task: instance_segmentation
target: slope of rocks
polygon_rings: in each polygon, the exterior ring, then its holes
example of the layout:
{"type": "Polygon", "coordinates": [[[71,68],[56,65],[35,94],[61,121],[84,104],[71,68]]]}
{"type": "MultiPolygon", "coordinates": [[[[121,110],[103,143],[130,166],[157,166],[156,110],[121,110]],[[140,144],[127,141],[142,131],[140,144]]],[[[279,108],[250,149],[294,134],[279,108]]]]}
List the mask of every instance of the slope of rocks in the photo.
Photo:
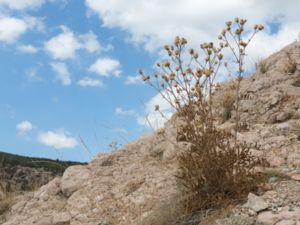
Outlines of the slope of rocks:
{"type": "MultiPolygon", "coordinates": [[[[180,191],[176,182],[175,176],[177,170],[176,161],[176,153],[181,149],[179,145],[175,143],[176,132],[174,120],[166,124],[165,128],[152,133],[147,134],[135,142],[128,144],[118,151],[108,154],[99,154],[86,166],[74,166],[67,169],[62,178],[56,178],[35,192],[18,197],[16,203],[6,216],[6,221],[2,225],[112,225],[171,224],[169,218],[181,212],[181,207],[175,199],[180,199],[180,191]]],[[[300,224],[300,185],[299,178],[300,170],[300,84],[300,63],[300,43],[296,42],[266,59],[267,72],[263,73],[259,71],[252,76],[242,81],[241,119],[244,127],[239,133],[239,138],[253,144],[259,145],[262,150],[257,154],[261,154],[269,161],[271,169],[276,169],[277,173],[283,174],[290,179],[281,179],[276,175],[270,178],[270,182],[266,184],[268,191],[262,196],[256,196],[263,205],[253,207],[253,195],[249,195],[249,202],[242,206],[237,207],[229,213],[227,218],[220,219],[215,223],[222,224],[237,224],[296,225],[300,224]],[[286,70],[287,66],[291,59],[287,57],[286,52],[290,53],[298,68],[292,73],[286,70]]],[[[234,111],[230,111],[231,118],[219,126],[230,130],[234,125],[234,111]]],[[[224,92],[229,91],[231,85],[224,83],[214,97],[221,100],[224,92]]]]}

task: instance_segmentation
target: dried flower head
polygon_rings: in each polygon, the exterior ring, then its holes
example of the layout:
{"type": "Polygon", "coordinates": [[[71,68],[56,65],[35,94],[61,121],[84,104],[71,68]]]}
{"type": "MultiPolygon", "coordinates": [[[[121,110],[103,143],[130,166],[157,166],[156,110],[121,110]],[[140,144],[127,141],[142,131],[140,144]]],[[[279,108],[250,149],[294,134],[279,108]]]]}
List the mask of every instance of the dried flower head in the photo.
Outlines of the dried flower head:
{"type": "Polygon", "coordinates": [[[189,52],[192,56],[194,53],[194,49],[189,49],[189,52]]]}
{"type": "Polygon", "coordinates": [[[229,28],[232,24],[232,21],[227,21],[226,24],[229,28]]]}
{"type": "Polygon", "coordinates": [[[260,24],[259,26],[258,24],[258,30],[260,31],[264,29],[264,26],[260,24]]]}
{"type": "Polygon", "coordinates": [[[171,48],[167,45],[165,45],[164,48],[165,50],[169,51],[170,49],[171,48]]]}
{"type": "Polygon", "coordinates": [[[164,66],[166,67],[170,67],[170,62],[165,62],[164,66]]]}

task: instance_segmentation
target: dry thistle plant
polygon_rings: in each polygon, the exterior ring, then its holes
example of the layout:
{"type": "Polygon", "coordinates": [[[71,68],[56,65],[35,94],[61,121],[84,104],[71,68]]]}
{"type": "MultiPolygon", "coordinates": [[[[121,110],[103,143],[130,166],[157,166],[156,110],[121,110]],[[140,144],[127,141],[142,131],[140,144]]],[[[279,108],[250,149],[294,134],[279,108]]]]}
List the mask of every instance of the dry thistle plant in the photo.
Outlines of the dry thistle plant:
{"type": "MultiPolygon", "coordinates": [[[[200,44],[200,53],[193,49],[186,50],[187,40],[181,37],[176,37],[174,44],[164,46],[170,61],[156,64],[160,73],[144,74],[141,69],[139,73],[144,81],[152,87],[176,110],[178,117],[182,120],[184,125],[178,126],[177,140],[190,143],[190,148],[178,156],[180,171],[178,177],[185,189],[186,201],[186,210],[190,212],[220,206],[227,200],[237,199],[252,189],[254,184],[253,167],[262,161],[254,156],[246,145],[237,141],[237,135],[239,124],[240,83],[243,77],[245,52],[248,45],[257,32],[263,29],[263,25],[255,25],[250,37],[245,40],[244,36],[249,33],[245,31],[246,20],[237,18],[232,21],[226,22],[226,27],[219,36],[219,41],[218,45],[211,42],[200,44]],[[236,78],[235,90],[234,94],[236,115],[235,136],[216,127],[216,117],[213,113],[215,110],[212,97],[220,67],[224,65],[229,69],[228,64],[224,62],[222,51],[228,47],[233,56],[233,61],[236,66],[235,73],[230,75],[236,78]],[[183,62],[187,51],[189,56],[187,62],[183,62]]],[[[163,115],[158,104],[154,109],[163,115]]]]}

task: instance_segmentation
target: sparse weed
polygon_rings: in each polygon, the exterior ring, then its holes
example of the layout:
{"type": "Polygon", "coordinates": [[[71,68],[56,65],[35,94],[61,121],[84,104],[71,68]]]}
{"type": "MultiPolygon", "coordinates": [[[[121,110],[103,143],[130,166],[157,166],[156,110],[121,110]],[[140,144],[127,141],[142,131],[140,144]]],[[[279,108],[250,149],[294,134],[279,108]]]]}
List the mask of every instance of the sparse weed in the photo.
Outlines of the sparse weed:
{"type": "MultiPolygon", "coordinates": [[[[248,146],[236,140],[240,121],[239,113],[240,85],[243,78],[244,66],[244,58],[246,54],[246,48],[256,33],[263,29],[263,25],[255,25],[252,33],[246,40],[244,37],[246,20],[235,17],[235,20],[226,22],[226,26],[218,38],[220,42],[217,45],[211,42],[204,43],[200,45],[201,54],[192,48],[186,51],[187,39],[177,36],[173,45],[168,45],[164,47],[170,60],[157,64],[159,72],[152,75],[146,74],[140,69],[139,73],[143,80],[156,90],[176,111],[178,116],[184,123],[178,127],[177,140],[184,141],[190,143],[190,147],[178,155],[180,172],[177,176],[184,189],[186,213],[222,206],[226,202],[239,198],[255,187],[253,168],[264,161],[252,155],[248,146]],[[228,63],[224,61],[222,51],[228,47],[234,56],[229,60],[235,62],[236,70],[231,76],[236,78],[234,92],[229,97],[228,102],[224,102],[227,111],[224,117],[228,118],[235,102],[235,134],[233,135],[216,127],[216,119],[214,105],[213,92],[216,86],[215,81],[221,66],[229,68],[228,63]],[[183,57],[187,53],[191,56],[185,64],[183,57]]],[[[163,114],[157,104],[155,110],[163,114]]]]}
{"type": "Polygon", "coordinates": [[[261,60],[257,63],[256,64],[256,71],[258,71],[262,74],[265,74],[268,70],[267,64],[266,60],[261,60]]]}
{"type": "Polygon", "coordinates": [[[286,61],[285,65],[284,72],[288,74],[294,74],[297,70],[297,65],[295,60],[292,56],[292,53],[287,51],[285,51],[287,61],[286,61]]]}

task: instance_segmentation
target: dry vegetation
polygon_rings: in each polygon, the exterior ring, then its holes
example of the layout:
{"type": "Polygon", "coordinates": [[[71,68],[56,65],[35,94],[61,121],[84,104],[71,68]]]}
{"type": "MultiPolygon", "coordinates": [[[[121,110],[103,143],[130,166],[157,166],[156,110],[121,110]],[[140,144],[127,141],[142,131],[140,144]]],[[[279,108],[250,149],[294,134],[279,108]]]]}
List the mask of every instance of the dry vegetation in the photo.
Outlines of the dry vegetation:
{"type": "Polygon", "coordinates": [[[257,63],[256,64],[256,71],[258,71],[262,74],[265,74],[268,70],[267,64],[266,60],[261,60],[257,63]]]}
{"type": "MultiPolygon", "coordinates": [[[[177,36],[173,45],[164,47],[169,57],[169,61],[157,64],[159,72],[152,75],[139,72],[143,80],[156,90],[176,111],[183,124],[178,129],[177,140],[190,143],[190,148],[179,155],[179,162],[180,172],[177,176],[183,189],[184,203],[186,214],[224,206],[229,202],[237,201],[250,191],[257,188],[253,171],[254,166],[261,164],[262,160],[252,155],[247,145],[237,140],[237,134],[240,124],[239,112],[240,86],[244,70],[244,58],[246,54],[246,48],[256,34],[263,29],[263,25],[255,25],[251,35],[245,38],[245,29],[246,20],[235,18],[234,22],[228,21],[225,28],[218,38],[220,42],[217,45],[211,42],[200,44],[200,54],[193,49],[186,51],[187,39],[177,36]],[[233,135],[216,127],[215,105],[212,97],[218,72],[221,66],[229,68],[228,63],[224,61],[222,52],[226,47],[233,53],[230,61],[234,60],[235,72],[230,76],[235,78],[233,91],[224,95],[223,106],[224,110],[223,121],[231,118],[231,111],[235,109],[235,134],[233,135]],[[186,64],[183,59],[187,59],[186,55],[190,56],[186,64]]],[[[163,114],[157,104],[155,110],[163,114]]]]}
{"type": "Polygon", "coordinates": [[[297,70],[297,65],[295,59],[293,58],[291,53],[286,51],[286,53],[285,51],[287,61],[286,61],[285,65],[284,72],[288,74],[294,74],[297,70]]]}

